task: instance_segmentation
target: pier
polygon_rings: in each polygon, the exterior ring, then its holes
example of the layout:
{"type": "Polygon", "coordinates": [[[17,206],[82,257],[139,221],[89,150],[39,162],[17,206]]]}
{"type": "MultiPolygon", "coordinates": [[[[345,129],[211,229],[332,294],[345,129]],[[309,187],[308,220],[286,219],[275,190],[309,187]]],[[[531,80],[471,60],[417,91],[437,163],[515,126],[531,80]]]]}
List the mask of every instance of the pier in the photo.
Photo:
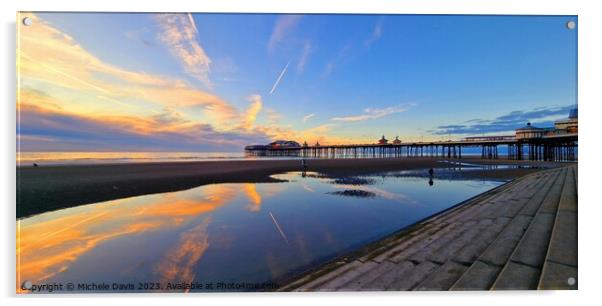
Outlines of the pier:
{"type": "Polygon", "coordinates": [[[446,211],[365,247],[359,251],[337,258],[317,269],[303,274],[279,289],[283,291],[433,290],[510,290],[533,289],[577,289],[577,165],[572,165],[538,172],[522,177],[464,202],[446,211]]]}
{"type": "Polygon", "coordinates": [[[577,133],[570,133],[531,138],[518,138],[514,136],[502,136],[474,137],[451,141],[394,143],[376,144],[323,145],[287,147],[273,146],[249,146],[245,150],[248,155],[274,157],[327,158],[376,158],[405,157],[462,158],[470,148],[474,153],[475,149],[482,159],[500,159],[542,161],[553,161],[560,162],[577,160],[577,151],[578,137],[577,133]],[[505,147],[506,154],[500,154],[500,147],[505,147]]]}

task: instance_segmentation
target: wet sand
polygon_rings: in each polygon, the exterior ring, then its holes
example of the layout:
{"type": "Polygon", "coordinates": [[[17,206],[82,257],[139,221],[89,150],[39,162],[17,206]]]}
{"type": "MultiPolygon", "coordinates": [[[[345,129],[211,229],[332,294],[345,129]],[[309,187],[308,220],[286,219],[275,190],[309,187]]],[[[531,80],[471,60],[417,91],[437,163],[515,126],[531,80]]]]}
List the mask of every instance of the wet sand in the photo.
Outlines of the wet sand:
{"type": "MultiPolygon", "coordinates": [[[[140,195],[178,191],[212,183],[271,182],[278,182],[269,175],[291,171],[302,171],[301,160],[239,160],[237,161],[213,161],[191,162],[115,164],[105,165],[60,165],[33,167],[29,166],[17,167],[17,219],[58,209],[140,195]]],[[[319,172],[338,177],[350,175],[379,173],[384,171],[436,168],[448,168],[451,164],[439,162],[444,159],[422,158],[384,158],[382,159],[330,159],[308,160],[306,170],[319,172]]],[[[506,179],[513,178],[537,171],[537,169],[491,169],[468,175],[486,178],[495,178],[506,179]]],[[[487,161],[465,158],[460,161],[478,164],[520,164],[540,166],[556,166],[552,163],[520,161],[487,161]]]]}

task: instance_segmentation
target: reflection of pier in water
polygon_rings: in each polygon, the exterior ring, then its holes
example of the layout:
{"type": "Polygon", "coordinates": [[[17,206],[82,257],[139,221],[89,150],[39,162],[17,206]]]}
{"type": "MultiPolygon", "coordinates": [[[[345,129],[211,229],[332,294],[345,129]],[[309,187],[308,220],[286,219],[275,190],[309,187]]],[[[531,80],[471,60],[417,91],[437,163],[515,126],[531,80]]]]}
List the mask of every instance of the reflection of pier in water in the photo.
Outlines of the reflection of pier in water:
{"type": "Polygon", "coordinates": [[[289,147],[246,147],[247,154],[255,156],[317,158],[375,158],[400,157],[462,158],[468,148],[479,148],[481,152],[480,157],[484,159],[496,159],[505,157],[512,160],[570,161],[577,161],[577,143],[578,137],[577,133],[546,136],[532,139],[518,139],[513,136],[476,137],[453,141],[423,142],[413,142],[393,144],[362,144],[340,145],[324,145],[289,147]],[[507,149],[507,153],[502,155],[498,149],[504,145],[507,149]]]}

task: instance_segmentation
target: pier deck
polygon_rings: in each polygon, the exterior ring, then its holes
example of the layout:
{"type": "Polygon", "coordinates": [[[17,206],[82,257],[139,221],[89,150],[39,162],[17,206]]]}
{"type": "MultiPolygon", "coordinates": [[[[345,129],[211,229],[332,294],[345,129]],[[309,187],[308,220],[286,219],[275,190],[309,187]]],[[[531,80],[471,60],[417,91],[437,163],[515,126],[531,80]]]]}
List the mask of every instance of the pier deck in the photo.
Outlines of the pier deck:
{"type": "Polygon", "coordinates": [[[372,244],[353,254],[326,265],[282,287],[280,291],[335,291],[388,290],[508,290],[531,289],[577,289],[577,166],[573,165],[530,174],[474,198],[443,213],[428,219],[378,242],[372,244]]]}

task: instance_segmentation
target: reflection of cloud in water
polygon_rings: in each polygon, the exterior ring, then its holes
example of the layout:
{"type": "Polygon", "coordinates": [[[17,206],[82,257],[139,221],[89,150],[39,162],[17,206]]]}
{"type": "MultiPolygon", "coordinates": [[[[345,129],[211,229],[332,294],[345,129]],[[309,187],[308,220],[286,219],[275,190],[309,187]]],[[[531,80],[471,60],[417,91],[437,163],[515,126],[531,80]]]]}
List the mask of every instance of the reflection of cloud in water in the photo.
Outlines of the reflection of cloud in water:
{"type": "Polygon", "coordinates": [[[314,193],[315,191],[315,190],[311,188],[308,184],[304,183],[301,183],[302,188],[306,190],[307,191],[314,193]]]}
{"type": "Polygon", "coordinates": [[[379,188],[366,186],[346,185],[335,185],[334,187],[338,189],[350,189],[350,188],[372,193],[380,197],[390,200],[406,204],[418,204],[418,202],[410,197],[404,194],[397,193],[393,193],[379,188]]]}
{"type": "Polygon", "coordinates": [[[289,184],[279,183],[264,183],[262,184],[256,184],[259,188],[261,194],[263,198],[268,198],[273,196],[284,191],[288,188],[289,184]]]}
{"type": "Polygon", "coordinates": [[[346,189],[342,191],[329,192],[329,194],[352,197],[368,198],[372,198],[376,196],[376,194],[372,192],[361,190],[354,190],[346,189]]]}
{"type": "Polygon", "coordinates": [[[247,183],[243,185],[243,193],[247,196],[249,203],[247,207],[248,210],[254,212],[259,212],[261,209],[261,205],[264,200],[284,191],[288,186],[288,184],[276,183],[264,183],[260,184],[254,183],[247,183]]]}
{"type": "Polygon", "coordinates": [[[300,255],[302,259],[306,264],[310,262],[311,260],[311,253],[308,248],[308,245],[306,241],[303,233],[301,233],[297,232],[295,236],[295,244],[300,253],[299,255],[300,255]]]}
{"type": "Polygon", "coordinates": [[[247,196],[249,200],[249,204],[247,207],[249,211],[256,212],[260,211],[261,207],[262,200],[261,195],[257,192],[256,187],[256,185],[252,183],[247,183],[243,185],[243,190],[244,192],[247,196]]]}
{"type": "Polygon", "coordinates": [[[375,183],[375,179],[371,178],[351,177],[344,177],[342,178],[337,178],[333,180],[332,181],[333,184],[344,185],[370,185],[375,183]]]}
{"type": "Polygon", "coordinates": [[[234,199],[238,191],[235,185],[208,185],[199,190],[203,196],[196,200],[195,195],[170,193],[118,200],[54,212],[18,221],[17,254],[19,260],[17,266],[17,285],[24,279],[34,282],[40,282],[67,270],[78,258],[92,250],[100,244],[119,237],[143,233],[147,231],[174,228],[216,209],[234,199]]]}
{"type": "Polygon", "coordinates": [[[207,228],[212,218],[206,217],[202,222],[191,229],[180,234],[180,240],[174,248],[168,250],[163,258],[154,269],[159,276],[163,283],[168,282],[192,282],[195,277],[195,267],[202,256],[209,246],[207,228]]]}
{"type": "Polygon", "coordinates": [[[272,178],[281,180],[290,181],[296,181],[296,180],[301,178],[305,179],[309,178],[316,179],[327,179],[331,178],[327,175],[317,172],[305,172],[305,176],[303,176],[303,172],[298,172],[292,171],[294,172],[289,172],[272,175],[271,176],[272,178]]]}

